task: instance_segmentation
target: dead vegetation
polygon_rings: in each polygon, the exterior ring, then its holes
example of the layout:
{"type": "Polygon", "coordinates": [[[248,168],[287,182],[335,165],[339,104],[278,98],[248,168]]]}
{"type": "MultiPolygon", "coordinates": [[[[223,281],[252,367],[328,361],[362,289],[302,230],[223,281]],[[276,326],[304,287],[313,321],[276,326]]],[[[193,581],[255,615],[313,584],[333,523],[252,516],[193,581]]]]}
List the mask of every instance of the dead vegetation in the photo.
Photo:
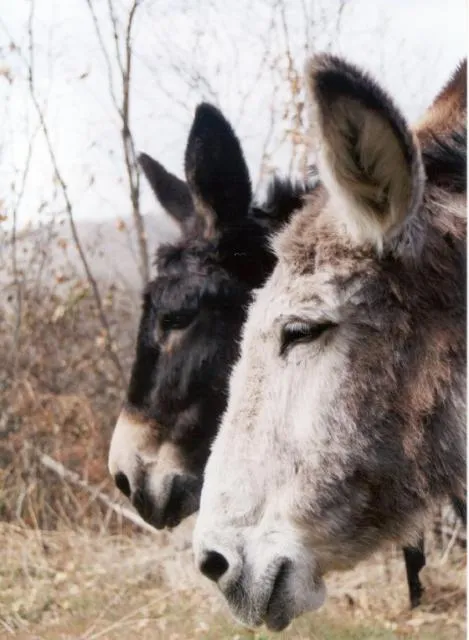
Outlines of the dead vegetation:
{"type": "MultiPolygon", "coordinates": [[[[110,535],[91,532],[87,529],[59,529],[47,532],[9,523],[0,526],[0,543],[2,550],[0,612],[0,637],[59,639],[138,638],[184,639],[197,638],[211,640],[222,638],[263,640],[276,637],[263,630],[250,631],[233,624],[221,600],[193,568],[189,542],[191,523],[187,522],[171,537],[167,534],[110,535]]],[[[456,548],[442,566],[440,553],[431,550],[428,567],[422,572],[427,595],[419,611],[408,612],[403,564],[399,553],[391,551],[381,557],[377,556],[348,574],[332,576],[329,585],[330,599],[323,611],[300,618],[281,637],[292,639],[310,638],[319,640],[416,638],[431,640],[459,640],[465,637],[465,556],[456,548]]]]}
{"type": "MultiPolygon", "coordinates": [[[[0,374],[0,475],[0,517],[5,520],[18,522],[42,529],[54,529],[59,521],[72,527],[76,524],[93,526],[105,516],[97,500],[77,498],[68,485],[40,463],[37,452],[48,454],[72,470],[78,471],[84,481],[110,489],[104,462],[110,433],[122,399],[122,383],[108,353],[101,326],[87,289],[78,283],[62,295],[45,287],[37,288],[23,280],[21,287],[21,309],[20,320],[14,303],[8,303],[1,308],[0,329],[2,368],[0,374]]],[[[121,360],[128,366],[131,357],[134,325],[131,309],[119,306],[114,290],[105,297],[114,339],[121,360]],[[117,333],[117,318],[122,324],[121,343],[117,333]]]]}

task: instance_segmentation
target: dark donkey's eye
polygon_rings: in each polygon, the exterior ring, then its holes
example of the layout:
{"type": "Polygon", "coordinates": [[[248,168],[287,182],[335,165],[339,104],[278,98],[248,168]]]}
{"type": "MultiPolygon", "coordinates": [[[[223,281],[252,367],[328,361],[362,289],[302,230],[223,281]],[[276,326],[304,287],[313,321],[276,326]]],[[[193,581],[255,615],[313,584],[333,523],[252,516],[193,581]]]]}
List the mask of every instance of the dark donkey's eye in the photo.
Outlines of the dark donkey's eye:
{"type": "Polygon", "coordinates": [[[181,311],[167,313],[163,314],[159,320],[161,329],[165,332],[173,330],[182,330],[189,326],[195,318],[197,314],[197,310],[179,310],[181,311]]]}
{"type": "Polygon", "coordinates": [[[302,343],[311,342],[317,339],[327,330],[337,325],[331,322],[316,323],[300,320],[294,320],[288,322],[283,326],[281,334],[281,342],[280,355],[282,355],[290,348],[297,344],[302,343]]]}

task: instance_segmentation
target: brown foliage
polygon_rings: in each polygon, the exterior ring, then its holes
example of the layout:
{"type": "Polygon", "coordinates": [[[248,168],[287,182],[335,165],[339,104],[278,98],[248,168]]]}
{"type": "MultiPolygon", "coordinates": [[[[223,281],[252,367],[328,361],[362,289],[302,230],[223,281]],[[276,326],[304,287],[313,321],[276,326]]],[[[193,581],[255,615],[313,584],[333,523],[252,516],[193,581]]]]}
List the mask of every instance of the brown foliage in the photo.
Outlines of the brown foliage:
{"type": "MultiPolygon", "coordinates": [[[[70,469],[75,470],[85,481],[111,489],[106,464],[109,439],[122,397],[122,383],[108,352],[100,320],[88,290],[78,283],[61,296],[44,286],[38,289],[23,281],[21,295],[21,317],[7,305],[0,310],[0,354],[2,365],[0,376],[0,418],[1,424],[0,459],[1,489],[0,498],[0,519],[18,519],[42,528],[54,528],[59,519],[83,524],[83,519],[90,518],[99,510],[100,520],[104,517],[102,510],[87,497],[78,495],[68,486],[40,465],[34,450],[47,453],[70,469]]],[[[116,339],[118,329],[127,342],[118,351],[127,371],[130,364],[135,321],[124,298],[119,305],[116,290],[106,298],[109,323],[116,339]]]]}

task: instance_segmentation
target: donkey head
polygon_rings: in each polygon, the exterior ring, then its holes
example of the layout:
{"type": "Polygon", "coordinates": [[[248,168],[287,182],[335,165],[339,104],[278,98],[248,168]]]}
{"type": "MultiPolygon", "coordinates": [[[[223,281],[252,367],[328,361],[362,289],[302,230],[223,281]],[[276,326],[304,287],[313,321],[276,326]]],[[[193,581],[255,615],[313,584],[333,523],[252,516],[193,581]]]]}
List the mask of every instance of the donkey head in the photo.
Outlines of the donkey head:
{"type": "Polygon", "coordinates": [[[160,246],[156,256],[157,276],[145,290],[134,364],[125,403],[115,428],[109,454],[109,468],[119,488],[128,496],[143,518],[156,527],[172,527],[198,509],[203,471],[226,399],[228,373],[238,353],[239,335],[252,289],[263,282],[274,266],[274,256],[268,242],[269,231],[279,226],[302,202],[303,188],[275,180],[269,190],[266,205],[261,208],[251,206],[250,180],[240,145],[231,127],[219,111],[210,105],[202,104],[197,109],[185,152],[185,169],[187,184],[168,173],[161,165],[147,156],[142,156],[142,166],[160,202],[181,225],[182,237],[176,244],[160,246]]]}
{"type": "Polygon", "coordinates": [[[278,264],[263,288],[257,292],[244,325],[240,359],[233,370],[229,388],[229,402],[207,464],[193,547],[201,571],[219,585],[236,617],[252,626],[265,621],[270,629],[281,630],[299,613],[320,606],[325,596],[323,576],[328,570],[349,568],[388,540],[412,541],[424,512],[435,499],[464,492],[465,304],[465,201],[462,187],[466,161],[465,130],[454,132],[457,122],[447,123],[444,140],[427,136],[428,146],[424,147],[385,92],[363,72],[336,57],[324,55],[313,59],[306,71],[314,139],[318,146],[320,184],[305,206],[274,241],[278,264]],[[424,182],[426,161],[436,180],[424,182]]]}

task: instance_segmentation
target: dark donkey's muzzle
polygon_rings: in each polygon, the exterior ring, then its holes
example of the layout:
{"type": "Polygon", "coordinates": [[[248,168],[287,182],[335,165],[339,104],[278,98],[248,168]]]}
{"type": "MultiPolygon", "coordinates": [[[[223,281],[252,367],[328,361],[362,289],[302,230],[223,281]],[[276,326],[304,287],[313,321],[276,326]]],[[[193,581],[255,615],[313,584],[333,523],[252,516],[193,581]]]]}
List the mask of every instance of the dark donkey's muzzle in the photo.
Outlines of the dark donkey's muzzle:
{"type": "Polygon", "coordinates": [[[131,502],[143,519],[157,529],[174,528],[184,519],[197,511],[199,506],[202,483],[198,478],[187,474],[168,474],[159,480],[156,487],[150,473],[145,473],[146,477],[131,497],[131,502]]]}
{"type": "Polygon", "coordinates": [[[194,475],[185,473],[180,462],[177,448],[170,443],[156,445],[155,428],[122,410],[117,422],[110,445],[108,467],[117,487],[128,497],[143,519],[157,529],[170,528],[174,527],[187,517],[198,510],[202,485],[202,480],[194,475]]]}

